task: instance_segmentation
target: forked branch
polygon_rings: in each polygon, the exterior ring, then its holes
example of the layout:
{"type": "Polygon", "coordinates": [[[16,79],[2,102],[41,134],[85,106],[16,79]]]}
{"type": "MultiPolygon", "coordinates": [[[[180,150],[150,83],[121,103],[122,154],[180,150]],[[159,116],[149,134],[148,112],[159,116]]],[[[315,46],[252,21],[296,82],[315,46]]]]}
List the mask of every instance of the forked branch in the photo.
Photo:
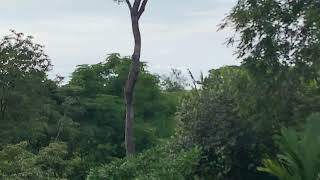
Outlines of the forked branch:
{"type": "Polygon", "coordinates": [[[126,0],[126,2],[131,12],[132,9],[132,6],[130,2],[130,0],[126,0]]]}
{"type": "Polygon", "coordinates": [[[138,17],[140,20],[141,15],[144,13],[146,5],[147,5],[148,1],[149,0],[144,0],[142,3],[138,12],[138,17]]]}
{"type": "Polygon", "coordinates": [[[126,0],[126,2],[130,10],[132,16],[137,17],[139,20],[140,18],[144,12],[145,10],[145,8],[148,2],[148,0],[135,0],[133,4],[133,6],[130,1],[131,0],[126,0]]]}

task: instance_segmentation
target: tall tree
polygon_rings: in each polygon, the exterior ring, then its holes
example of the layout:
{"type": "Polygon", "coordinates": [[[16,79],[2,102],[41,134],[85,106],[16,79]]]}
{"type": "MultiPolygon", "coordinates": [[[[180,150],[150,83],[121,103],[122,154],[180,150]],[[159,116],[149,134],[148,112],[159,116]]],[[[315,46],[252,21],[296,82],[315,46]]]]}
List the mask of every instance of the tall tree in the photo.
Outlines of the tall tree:
{"type": "Polygon", "coordinates": [[[0,130],[0,146],[8,142],[19,141],[22,139],[35,140],[43,129],[44,122],[41,116],[41,113],[47,101],[46,92],[47,90],[46,85],[48,81],[46,73],[47,73],[51,66],[50,60],[44,52],[43,46],[33,42],[33,38],[30,36],[26,36],[22,33],[11,31],[11,34],[3,37],[0,41],[0,130]]]}
{"type": "Polygon", "coordinates": [[[139,24],[140,19],[145,10],[148,0],[134,0],[133,4],[128,0],[114,0],[118,2],[123,2],[125,1],[129,8],[130,12],[132,28],[134,39],[134,51],[132,55],[132,60],[127,80],[125,86],[124,93],[126,106],[125,131],[125,146],[127,155],[133,154],[135,152],[134,137],[133,127],[134,115],[134,107],[133,103],[134,89],[139,75],[140,67],[141,45],[141,36],[139,24]]]}
{"type": "Polygon", "coordinates": [[[257,89],[253,92],[256,96],[250,96],[255,98],[255,106],[241,107],[246,111],[256,111],[258,116],[250,116],[255,117],[263,122],[262,126],[270,126],[273,131],[268,130],[268,132],[279,132],[281,126],[295,125],[309,113],[308,109],[313,109],[315,102],[306,102],[312,99],[316,99],[317,93],[307,93],[305,88],[313,84],[318,84],[320,79],[319,77],[320,55],[320,1],[308,0],[238,0],[238,2],[227,17],[225,22],[220,28],[231,27],[236,34],[227,41],[232,45],[236,45],[238,57],[242,60],[243,66],[247,69],[255,83],[257,89]],[[297,110],[299,107],[310,107],[303,110],[297,110]],[[302,96],[311,96],[313,98],[306,98],[302,96]]]}
{"type": "MultiPolygon", "coordinates": [[[[20,89],[24,88],[21,92],[29,89],[40,83],[35,83],[30,87],[28,87],[31,81],[35,82],[36,81],[41,82],[45,80],[46,76],[45,74],[48,70],[50,66],[50,61],[45,53],[44,54],[43,46],[33,43],[31,36],[25,37],[23,33],[18,33],[12,30],[10,35],[5,36],[4,38],[0,40],[0,115],[0,120],[4,120],[9,110],[11,104],[10,100],[14,102],[13,96],[17,96],[18,93],[16,93],[17,89],[22,90],[20,89]]],[[[14,101],[18,101],[17,99],[14,101]]]]}
{"type": "Polygon", "coordinates": [[[243,64],[247,66],[254,71],[270,74],[277,72],[289,67],[298,70],[298,72],[306,77],[311,77],[318,76],[319,72],[320,33],[320,2],[312,0],[294,0],[290,1],[286,0],[238,0],[237,4],[232,10],[225,22],[221,27],[231,26],[236,34],[227,41],[231,44],[236,43],[237,47],[237,53],[239,58],[243,59],[243,64]]]}

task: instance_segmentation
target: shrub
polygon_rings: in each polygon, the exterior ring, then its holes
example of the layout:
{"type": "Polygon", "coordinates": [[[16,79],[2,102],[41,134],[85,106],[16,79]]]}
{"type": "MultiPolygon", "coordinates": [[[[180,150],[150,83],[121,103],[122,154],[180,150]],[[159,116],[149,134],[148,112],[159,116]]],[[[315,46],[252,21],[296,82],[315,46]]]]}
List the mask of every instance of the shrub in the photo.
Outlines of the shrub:
{"type": "Polygon", "coordinates": [[[194,174],[194,170],[197,165],[199,159],[200,151],[199,149],[195,148],[189,151],[182,151],[178,153],[171,152],[169,145],[164,145],[148,150],[143,153],[133,156],[122,159],[116,160],[108,164],[91,170],[86,180],[101,180],[106,179],[111,180],[115,180],[119,179],[124,180],[129,179],[144,180],[161,179],[172,180],[187,179],[194,174]]]}
{"type": "Polygon", "coordinates": [[[320,180],[320,133],[319,129],[320,125],[320,113],[312,115],[308,118],[308,120],[305,128],[301,133],[291,128],[286,128],[282,129],[281,136],[277,138],[276,142],[278,145],[281,153],[277,155],[277,159],[263,159],[263,167],[257,168],[261,171],[269,173],[277,177],[281,180],[320,180]]]}

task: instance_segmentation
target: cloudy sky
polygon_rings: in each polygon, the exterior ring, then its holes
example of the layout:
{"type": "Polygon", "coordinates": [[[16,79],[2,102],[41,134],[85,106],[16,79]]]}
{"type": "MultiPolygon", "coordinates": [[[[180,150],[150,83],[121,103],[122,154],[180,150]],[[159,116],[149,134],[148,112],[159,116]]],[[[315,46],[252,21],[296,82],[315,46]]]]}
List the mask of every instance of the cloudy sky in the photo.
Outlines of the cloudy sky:
{"type": "MultiPolygon", "coordinates": [[[[0,9],[0,30],[1,36],[8,34],[10,28],[34,36],[37,42],[46,46],[46,51],[54,65],[53,72],[49,75],[53,77],[55,73],[68,77],[78,64],[90,64],[103,61],[108,54],[117,52],[125,56],[131,54],[133,45],[128,10],[125,4],[119,5],[110,0],[0,0],[1,4],[0,9]]],[[[143,37],[143,49],[142,60],[148,62],[150,71],[161,74],[167,73],[171,68],[190,69],[197,75],[200,71],[205,72],[210,69],[239,63],[233,55],[233,49],[227,47],[223,44],[228,36],[232,35],[230,31],[217,31],[217,27],[236,2],[236,0],[151,0],[141,21],[141,26],[143,37]]]]}

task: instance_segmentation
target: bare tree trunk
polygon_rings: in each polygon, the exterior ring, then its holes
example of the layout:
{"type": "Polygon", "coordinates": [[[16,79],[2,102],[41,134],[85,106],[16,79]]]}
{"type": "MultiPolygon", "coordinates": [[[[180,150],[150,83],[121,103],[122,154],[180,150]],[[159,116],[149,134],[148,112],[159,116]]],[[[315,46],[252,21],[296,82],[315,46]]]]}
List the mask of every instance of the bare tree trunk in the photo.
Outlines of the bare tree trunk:
{"type": "Polygon", "coordinates": [[[1,99],[0,102],[0,121],[3,121],[5,116],[5,108],[3,103],[1,99]]]}
{"type": "Polygon", "coordinates": [[[6,113],[7,106],[6,99],[0,99],[0,115],[1,113],[0,117],[0,121],[4,121],[6,113]]]}
{"type": "Polygon", "coordinates": [[[134,122],[134,91],[135,85],[138,79],[140,68],[141,45],[141,35],[139,27],[139,20],[144,11],[146,5],[148,0],[135,0],[133,6],[131,4],[129,0],[126,1],[130,10],[131,19],[132,25],[132,30],[134,38],[134,52],[132,56],[132,60],[129,73],[128,78],[125,85],[124,93],[126,106],[125,135],[125,142],[126,152],[127,156],[135,153],[134,134],[133,128],[134,122]]]}

